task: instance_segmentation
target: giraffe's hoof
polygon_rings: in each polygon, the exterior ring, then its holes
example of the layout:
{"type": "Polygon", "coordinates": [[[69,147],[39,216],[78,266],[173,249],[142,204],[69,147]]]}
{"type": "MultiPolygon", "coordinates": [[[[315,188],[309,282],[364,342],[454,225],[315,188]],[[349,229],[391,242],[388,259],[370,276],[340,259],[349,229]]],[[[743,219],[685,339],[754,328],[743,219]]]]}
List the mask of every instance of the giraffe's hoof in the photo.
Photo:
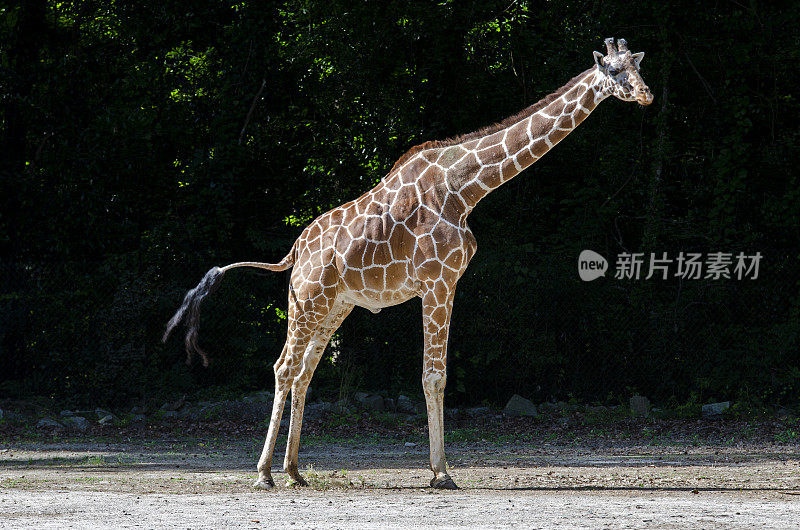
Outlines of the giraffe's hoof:
{"type": "Polygon", "coordinates": [[[287,487],[304,487],[309,485],[303,478],[300,474],[296,463],[290,464],[285,463],[284,467],[284,471],[289,475],[289,479],[286,483],[287,487]]]}
{"type": "Polygon", "coordinates": [[[431,487],[438,489],[442,489],[455,490],[460,489],[449,476],[446,476],[442,478],[435,478],[431,480],[431,487]]]}
{"type": "Polygon", "coordinates": [[[308,485],[307,481],[303,477],[298,474],[298,475],[290,477],[286,484],[288,488],[289,487],[307,487],[308,485]]]}
{"type": "Polygon", "coordinates": [[[274,480],[270,477],[266,478],[260,478],[251,486],[255,489],[265,490],[269,490],[275,487],[274,480]]]}

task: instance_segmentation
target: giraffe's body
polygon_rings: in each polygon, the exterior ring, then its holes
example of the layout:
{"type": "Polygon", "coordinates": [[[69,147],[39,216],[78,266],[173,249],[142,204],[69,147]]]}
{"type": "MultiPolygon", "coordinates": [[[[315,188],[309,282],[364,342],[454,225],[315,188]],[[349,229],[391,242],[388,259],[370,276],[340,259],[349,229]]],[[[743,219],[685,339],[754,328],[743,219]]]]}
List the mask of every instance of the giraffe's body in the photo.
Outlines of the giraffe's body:
{"type": "MultiPolygon", "coordinates": [[[[275,366],[276,391],[270,426],[258,469],[258,487],[271,488],[271,460],[285,399],[292,390],[292,412],[284,468],[296,482],[303,483],[296,466],[305,395],[314,371],[332,334],[356,304],[374,312],[416,297],[422,298],[424,339],[423,387],[427,405],[431,452],[432,486],[456,487],[446,472],[443,443],[443,395],[446,378],[446,349],[455,287],[478,246],[467,224],[467,216],[482,198],[535,162],[582,122],[602,100],[611,95],[649,105],[653,98],[637,73],[641,54],[631,55],[621,40],[619,54],[607,40],[609,55],[547,98],[503,123],[455,140],[424,144],[406,153],[384,179],[364,195],[316,218],[300,235],[289,254],[279,264],[239,263],[210,271],[203,283],[190,293],[168,327],[169,333],[188,307],[195,316],[201,299],[226,269],[249,265],[278,271],[293,266],[290,284],[287,342],[275,366]],[[609,73],[619,66],[626,83],[609,73]]],[[[191,321],[187,341],[188,350],[196,349],[196,321],[191,321]]]]}

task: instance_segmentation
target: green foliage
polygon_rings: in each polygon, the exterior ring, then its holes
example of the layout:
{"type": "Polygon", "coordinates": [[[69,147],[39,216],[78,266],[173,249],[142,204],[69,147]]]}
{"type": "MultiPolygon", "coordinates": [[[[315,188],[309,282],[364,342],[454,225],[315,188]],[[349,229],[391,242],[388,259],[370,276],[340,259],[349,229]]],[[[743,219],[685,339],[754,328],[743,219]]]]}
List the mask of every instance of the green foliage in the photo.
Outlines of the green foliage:
{"type": "Polygon", "coordinates": [[[697,392],[692,392],[685,403],[676,406],[672,404],[671,410],[673,410],[678,418],[687,419],[695,418],[699,417],[702,409],[702,403],[697,392]]]}
{"type": "MultiPolygon", "coordinates": [[[[657,99],[646,111],[611,99],[544,160],[482,202],[469,219],[480,248],[459,286],[450,337],[448,403],[502,403],[514,392],[539,400],[572,396],[591,401],[635,387],[655,400],[674,399],[688,410],[709,400],[740,398],[756,404],[797,403],[800,398],[800,245],[800,184],[798,180],[799,102],[794,94],[799,51],[796,10],[764,4],[703,6],[688,3],[638,2],[636,9],[599,2],[466,1],[417,5],[406,2],[109,2],[75,3],[32,0],[0,9],[0,317],[0,392],[7,395],[40,394],[81,403],[124,402],[215,386],[236,390],[268,388],[285,332],[285,276],[233,271],[203,309],[201,340],[214,357],[210,369],[184,365],[178,340],[159,344],[165,321],[209,267],[237,260],[279,260],[309,219],[370,189],[405,150],[416,143],[467,132],[515,113],[591,65],[591,53],[607,35],[625,36],[633,48],[648,52],[642,70],[657,99]],[[610,257],[620,252],[761,252],[765,257],[758,281],[578,281],[574,261],[585,247],[610,257]]],[[[418,392],[422,341],[417,301],[375,315],[356,309],[341,329],[335,349],[321,364],[313,386],[332,398],[363,385],[391,393],[418,392]]]]}

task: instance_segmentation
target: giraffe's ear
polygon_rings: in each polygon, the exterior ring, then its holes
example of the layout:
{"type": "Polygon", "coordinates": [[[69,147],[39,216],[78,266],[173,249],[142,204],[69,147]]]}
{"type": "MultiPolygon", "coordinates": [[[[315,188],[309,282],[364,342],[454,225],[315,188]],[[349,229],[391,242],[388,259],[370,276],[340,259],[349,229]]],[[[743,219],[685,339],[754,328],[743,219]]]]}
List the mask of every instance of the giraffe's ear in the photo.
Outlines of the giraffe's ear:
{"type": "Polygon", "coordinates": [[[634,60],[636,68],[638,69],[642,60],[644,56],[644,52],[640,52],[636,53],[631,55],[633,56],[631,56],[634,60]]]}
{"type": "Polygon", "coordinates": [[[593,54],[595,62],[598,67],[598,68],[603,69],[605,68],[604,63],[604,56],[601,52],[595,51],[594,50],[593,54]]]}

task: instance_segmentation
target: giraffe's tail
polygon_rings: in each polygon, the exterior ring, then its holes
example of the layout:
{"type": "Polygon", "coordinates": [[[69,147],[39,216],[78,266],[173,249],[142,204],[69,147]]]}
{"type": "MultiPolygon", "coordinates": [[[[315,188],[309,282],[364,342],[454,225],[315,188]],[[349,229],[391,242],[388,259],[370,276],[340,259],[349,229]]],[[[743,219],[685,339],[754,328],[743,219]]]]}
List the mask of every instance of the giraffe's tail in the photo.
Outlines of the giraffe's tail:
{"type": "Polygon", "coordinates": [[[187,356],[187,363],[191,361],[192,356],[196,353],[201,357],[203,366],[208,366],[208,354],[200,348],[198,342],[198,336],[200,320],[200,306],[205,297],[214,292],[218,287],[222,278],[227,270],[240,267],[252,267],[275,271],[282,271],[291,267],[294,263],[295,247],[277,264],[254,262],[244,262],[234,263],[221,268],[216,266],[209,270],[197,286],[186,294],[180,307],[168,323],[161,341],[165,343],[173,329],[183,320],[187,329],[185,341],[187,356]]]}

